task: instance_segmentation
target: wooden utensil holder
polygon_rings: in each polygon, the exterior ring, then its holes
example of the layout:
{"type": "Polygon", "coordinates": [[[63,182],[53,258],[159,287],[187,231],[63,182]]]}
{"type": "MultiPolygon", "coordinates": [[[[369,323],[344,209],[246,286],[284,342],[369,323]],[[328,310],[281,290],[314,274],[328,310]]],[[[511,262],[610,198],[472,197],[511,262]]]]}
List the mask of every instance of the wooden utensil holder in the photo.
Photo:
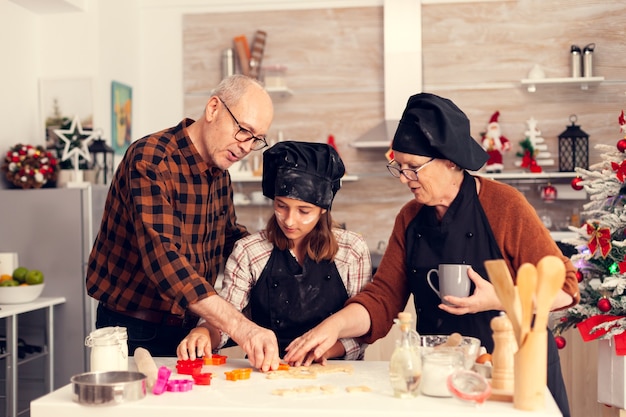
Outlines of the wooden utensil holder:
{"type": "Polygon", "coordinates": [[[545,393],[547,382],[547,330],[533,330],[529,332],[522,345],[514,355],[514,383],[513,402],[514,408],[529,411],[539,410],[545,408],[545,393]]]}

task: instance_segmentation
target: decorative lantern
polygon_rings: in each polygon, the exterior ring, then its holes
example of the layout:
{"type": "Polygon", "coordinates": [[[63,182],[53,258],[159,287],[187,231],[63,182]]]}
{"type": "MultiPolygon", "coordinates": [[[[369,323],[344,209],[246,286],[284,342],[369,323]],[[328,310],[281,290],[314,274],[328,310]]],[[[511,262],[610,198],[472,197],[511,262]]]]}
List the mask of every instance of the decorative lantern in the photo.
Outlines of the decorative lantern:
{"type": "Polygon", "coordinates": [[[102,184],[107,184],[112,177],[113,173],[114,157],[114,149],[109,146],[103,138],[98,138],[89,145],[89,151],[92,155],[92,163],[89,169],[95,169],[97,173],[97,183],[102,178],[102,184]]]}
{"type": "Polygon", "coordinates": [[[588,148],[589,136],[574,123],[578,120],[575,114],[570,116],[571,125],[567,127],[565,131],[558,136],[559,172],[574,172],[576,167],[587,169],[589,153],[588,148]]]}

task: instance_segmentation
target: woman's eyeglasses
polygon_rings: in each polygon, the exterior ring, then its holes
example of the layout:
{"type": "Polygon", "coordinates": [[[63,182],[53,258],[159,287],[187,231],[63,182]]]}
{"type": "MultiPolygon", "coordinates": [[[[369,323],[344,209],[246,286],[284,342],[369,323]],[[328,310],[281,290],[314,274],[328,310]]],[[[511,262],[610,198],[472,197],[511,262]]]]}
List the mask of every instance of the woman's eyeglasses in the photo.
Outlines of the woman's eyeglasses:
{"type": "Polygon", "coordinates": [[[395,160],[391,160],[389,164],[387,164],[387,168],[391,175],[398,178],[402,175],[409,180],[414,181],[418,180],[418,172],[435,160],[435,158],[431,158],[431,159],[419,167],[415,169],[401,169],[399,165],[395,160]]]}

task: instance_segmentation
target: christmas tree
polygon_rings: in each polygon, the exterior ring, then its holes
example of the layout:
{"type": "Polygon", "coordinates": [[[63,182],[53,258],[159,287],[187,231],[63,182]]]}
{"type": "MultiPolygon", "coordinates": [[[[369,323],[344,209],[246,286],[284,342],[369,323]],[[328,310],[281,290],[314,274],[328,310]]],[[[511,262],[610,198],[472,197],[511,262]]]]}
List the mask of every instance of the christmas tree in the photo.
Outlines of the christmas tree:
{"type": "MultiPolygon", "coordinates": [[[[571,185],[576,190],[584,189],[588,194],[590,201],[583,206],[582,216],[587,219],[580,228],[570,226],[570,230],[577,232],[577,237],[566,242],[575,245],[577,252],[570,258],[578,270],[577,274],[581,299],[579,304],[561,312],[555,323],[553,330],[560,345],[564,345],[565,340],[559,334],[575,325],[585,341],[597,339],[615,339],[617,354],[626,354],[626,182],[626,136],[617,142],[616,146],[599,144],[594,147],[602,152],[602,161],[586,169],[576,168],[578,176],[572,180],[571,185]]],[[[626,123],[623,111],[619,118],[620,131],[626,133],[626,123]]]]}

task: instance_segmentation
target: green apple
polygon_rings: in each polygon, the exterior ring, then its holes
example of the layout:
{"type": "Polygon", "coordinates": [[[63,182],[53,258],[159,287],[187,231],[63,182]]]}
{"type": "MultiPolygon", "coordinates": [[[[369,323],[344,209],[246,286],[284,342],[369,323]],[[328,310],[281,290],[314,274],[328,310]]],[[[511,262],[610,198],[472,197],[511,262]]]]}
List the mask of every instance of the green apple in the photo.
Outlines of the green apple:
{"type": "Polygon", "coordinates": [[[33,269],[28,271],[25,277],[25,282],[29,285],[35,285],[42,284],[44,279],[44,275],[43,274],[40,270],[33,269]]]}
{"type": "Polygon", "coordinates": [[[11,287],[15,286],[19,286],[20,284],[17,280],[11,279],[12,280],[7,280],[0,282],[0,287],[7,287],[11,286],[11,287]]]}
{"type": "Polygon", "coordinates": [[[12,275],[14,280],[18,281],[20,283],[24,283],[26,280],[26,276],[29,271],[28,269],[22,266],[20,266],[14,270],[12,275]]]}

